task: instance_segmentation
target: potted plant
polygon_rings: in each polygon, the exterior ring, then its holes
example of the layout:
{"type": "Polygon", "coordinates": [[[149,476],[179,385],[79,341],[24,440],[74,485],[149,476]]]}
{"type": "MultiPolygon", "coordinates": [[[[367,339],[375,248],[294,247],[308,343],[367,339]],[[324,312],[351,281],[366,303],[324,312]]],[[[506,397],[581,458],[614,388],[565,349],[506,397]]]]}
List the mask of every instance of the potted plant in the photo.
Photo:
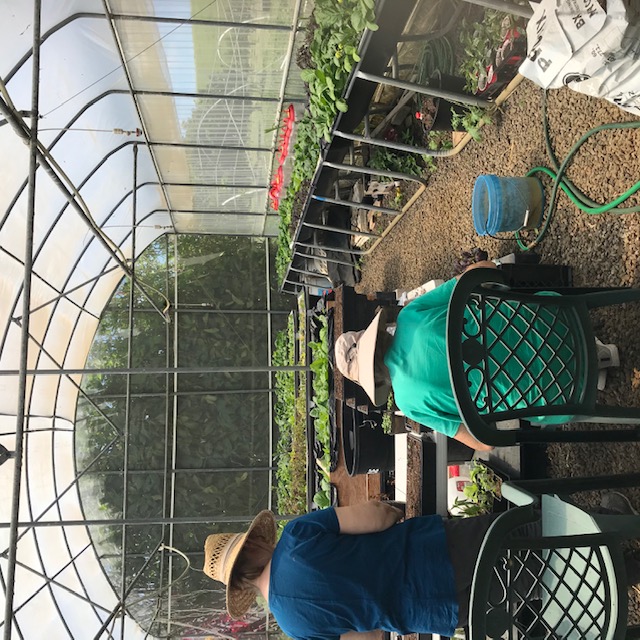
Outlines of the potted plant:
{"type": "Polygon", "coordinates": [[[462,490],[465,497],[455,499],[451,512],[454,517],[468,517],[487,514],[496,511],[498,506],[502,506],[501,486],[503,478],[484,461],[475,460],[471,462],[470,481],[466,483],[462,490]]]}
{"type": "Polygon", "coordinates": [[[342,441],[346,468],[349,476],[393,470],[395,466],[395,457],[394,438],[384,433],[382,429],[382,414],[374,412],[366,414],[346,405],[342,405],[342,441]]]}
{"type": "MultiPolygon", "coordinates": [[[[464,107],[451,101],[440,98],[419,94],[416,95],[417,109],[415,115],[420,121],[425,134],[431,131],[451,131],[464,130],[460,122],[454,123],[452,119],[452,113],[464,114],[464,107]]],[[[437,72],[433,75],[428,84],[435,87],[458,92],[463,92],[465,83],[463,79],[437,72]]]]}

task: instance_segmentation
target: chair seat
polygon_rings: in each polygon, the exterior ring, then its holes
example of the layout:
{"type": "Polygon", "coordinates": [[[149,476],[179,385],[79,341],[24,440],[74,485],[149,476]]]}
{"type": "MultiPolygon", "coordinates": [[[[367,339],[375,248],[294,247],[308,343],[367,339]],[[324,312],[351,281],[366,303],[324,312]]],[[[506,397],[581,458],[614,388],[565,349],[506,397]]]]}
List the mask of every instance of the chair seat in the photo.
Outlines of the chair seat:
{"type": "Polygon", "coordinates": [[[451,385],[459,415],[475,438],[488,445],[507,446],[527,442],[640,440],[640,429],[590,429],[566,431],[525,426],[508,430],[499,429],[496,423],[514,420],[525,421],[540,426],[561,424],[572,421],[640,425],[640,407],[608,406],[597,404],[598,357],[589,311],[596,307],[640,300],[640,289],[622,289],[561,295],[556,293],[511,291],[505,284],[505,277],[498,270],[478,268],[464,273],[454,287],[448,306],[446,344],[451,385]]]}
{"type": "MultiPolygon", "coordinates": [[[[626,577],[619,536],[602,530],[596,518],[576,506],[554,495],[543,495],[540,511],[533,508],[533,503],[510,510],[497,519],[486,535],[476,566],[471,596],[469,633],[472,640],[483,640],[487,638],[593,640],[625,638],[627,613],[626,577]]],[[[636,531],[640,519],[634,516],[636,531]]]]}

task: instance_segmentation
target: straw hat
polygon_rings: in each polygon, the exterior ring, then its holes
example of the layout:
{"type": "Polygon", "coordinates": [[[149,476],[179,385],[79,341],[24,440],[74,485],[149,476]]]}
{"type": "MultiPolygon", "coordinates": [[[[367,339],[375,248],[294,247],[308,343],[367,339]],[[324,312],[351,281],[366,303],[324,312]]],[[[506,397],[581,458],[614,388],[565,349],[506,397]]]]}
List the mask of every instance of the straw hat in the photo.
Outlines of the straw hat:
{"type": "Polygon", "coordinates": [[[249,610],[255,600],[255,592],[251,589],[238,589],[230,586],[230,579],[236,560],[245,543],[249,537],[260,537],[269,545],[275,545],[276,539],[276,527],[275,518],[272,512],[268,510],[263,510],[255,517],[246,533],[225,533],[209,535],[205,542],[205,558],[203,571],[209,577],[226,585],[226,604],[229,615],[234,618],[240,618],[249,610]]]}
{"type": "Polygon", "coordinates": [[[375,406],[385,405],[392,387],[387,380],[377,380],[375,374],[375,367],[376,357],[380,358],[384,354],[376,353],[379,332],[386,329],[385,309],[381,309],[366,330],[345,332],[338,337],[335,344],[335,351],[336,365],[341,373],[347,378],[359,384],[367,394],[375,406]]]}

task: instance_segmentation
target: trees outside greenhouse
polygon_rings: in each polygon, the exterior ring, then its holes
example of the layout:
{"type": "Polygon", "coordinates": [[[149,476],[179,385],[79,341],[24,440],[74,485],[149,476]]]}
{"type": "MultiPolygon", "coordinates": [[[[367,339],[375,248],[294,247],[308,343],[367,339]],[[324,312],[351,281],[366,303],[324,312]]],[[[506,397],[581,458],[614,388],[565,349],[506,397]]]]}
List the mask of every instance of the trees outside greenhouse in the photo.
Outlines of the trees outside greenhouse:
{"type": "Polygon", "coordinates": [[[273,463],[270,429],[271,373],[249,370],[269,365],[272,337],[284,324],[291,299],[272,293],[267,279],[269,254],[267,240],[213,236],[163,237],[150,246],[136,263],[136,277],[148,289],[172,304],[167,323],[136,290],[131,293],[128,279],[123,280],[104,313],[87,362],[88,369],[150,369],[181,367],[181,373],[85,374],[76,418],[76,463],[78,472],[87,469],[79,482],[86,519],[126,519],[133,524],[91,527],[92,538],[117,593],[133,585],[130,613],[157,638],[168,633],[263,632],[266,616],[257,615],[239,630],[224,615],[224,591],[201,573],[203,541],[210,532],[234,530],[246,523],[241,519],[270,506],[273,463]],[[152,554],[162,539],[187,556],[193,567],[177,581],[185,566],[183,559],[168,551],[152,554]],[[188,373],[192,368],[241,367],[249,371],[220,373],[188,373]]]}

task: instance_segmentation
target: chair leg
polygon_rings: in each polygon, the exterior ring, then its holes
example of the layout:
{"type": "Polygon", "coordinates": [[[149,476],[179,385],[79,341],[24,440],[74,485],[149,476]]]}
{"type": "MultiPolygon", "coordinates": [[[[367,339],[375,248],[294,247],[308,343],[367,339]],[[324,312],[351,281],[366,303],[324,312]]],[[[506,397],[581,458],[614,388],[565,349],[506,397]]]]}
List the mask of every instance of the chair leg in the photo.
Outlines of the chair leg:
{"type": "Polygon", "coordinates": [[[640,407],[634,406],[612,406],[596,404],[594,409],[590,411],[590,415],[583,418],[574,417],[574,422],[588,422],[608,424],[623,424],[636,425],[640,424],[640,407]]]}
{"type": "Polygon", "coordinates": [[[586,303],[588,308],[594,308],[631,302],[640,301],[640,288],[626,288],[608,291],[602,291],[585,294],[583,298],[586,303]]]}

